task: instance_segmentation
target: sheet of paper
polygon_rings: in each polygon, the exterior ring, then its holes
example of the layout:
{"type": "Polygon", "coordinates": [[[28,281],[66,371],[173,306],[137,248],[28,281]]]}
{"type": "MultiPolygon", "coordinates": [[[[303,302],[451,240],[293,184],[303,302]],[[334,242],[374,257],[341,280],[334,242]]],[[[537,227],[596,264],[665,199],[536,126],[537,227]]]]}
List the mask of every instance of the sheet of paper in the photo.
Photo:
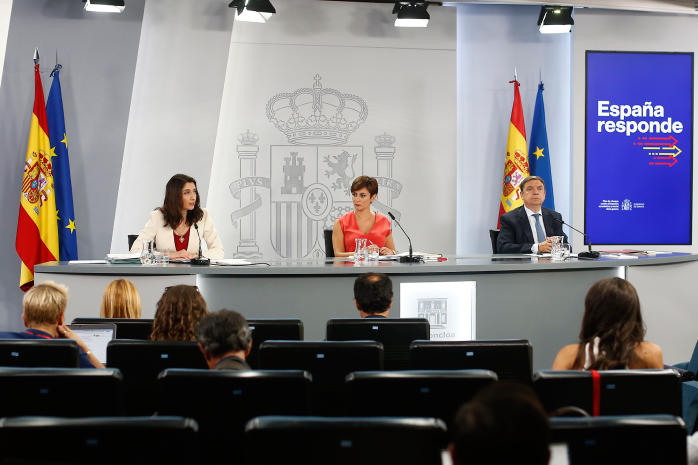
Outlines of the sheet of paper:
{"type": "Polygon", "coordinates": [[[105,260],[71,260],[70,259],[69,264],[105,264],[108,262],[105,260]]]}
{"type": "Polygon", "coordinates": [[[140,253],[135,253],[133,254],[109,254],[108,253],[107,258],[114,259],[139,259],[140,257],[140,253]]]}
{"type": "Polygon", "coordinates": [[[243,259],[218,259],[214,260],[211,260],[211,264],[214,265],[237,266],[246,265],[251,265],[252,263],[247,260],[243,259]]]}

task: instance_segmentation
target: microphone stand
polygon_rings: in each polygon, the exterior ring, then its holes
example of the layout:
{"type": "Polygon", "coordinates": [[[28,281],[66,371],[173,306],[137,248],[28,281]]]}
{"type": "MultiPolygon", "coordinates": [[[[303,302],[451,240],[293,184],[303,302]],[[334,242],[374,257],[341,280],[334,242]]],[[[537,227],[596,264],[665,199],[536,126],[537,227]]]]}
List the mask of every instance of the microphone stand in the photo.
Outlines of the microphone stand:
{"type": "Polygon", "coordinates": [[[196,230],[199,241],[198,258],[192,258],[190,262],[191,265],[207,266],[210,265],[210,259],[202,256],[201,236],[200,235],[198,225],[194,222],[194,226],[196,230]]]}
{"type": "Polygon", "coordinates": [[[592,246],[591,241],[588,235],[581,231],[564,222],[562,219],[554,218],[558,222],[569,227],[573,230],[585,236],[588,241],[588,252],[582,252],[578,253],[578,257],[581,258],[600,259],[600,253],[592,250],[592,246]]]}
{"type": "Polygon", "coordinates": [[[399,262],[408,263],[418,263],[422,261],[422,259],[418,257],[413,257],[413,251],[412,247],[411,240],[407,234],[404,229],[396,219],[392,212],[388,212],[388,214],[393,221],[398,225],[408,239],[409,243],[409,256],[404,256],[399,258],[399,262]]]}

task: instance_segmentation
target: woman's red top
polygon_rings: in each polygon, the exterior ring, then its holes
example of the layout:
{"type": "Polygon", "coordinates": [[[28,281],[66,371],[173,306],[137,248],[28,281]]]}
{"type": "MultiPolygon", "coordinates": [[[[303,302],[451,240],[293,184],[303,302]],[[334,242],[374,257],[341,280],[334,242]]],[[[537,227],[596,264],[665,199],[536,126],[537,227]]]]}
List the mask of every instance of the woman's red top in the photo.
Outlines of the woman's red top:
{"type": "Polygon", "coordinates": [[[367,245],[374,244],[381,248],[385,247],[386,239],[391,233],[390,224],[389,220],[383,215],[377,212],[375,214],[375,222],[368,234],[364,234],[358,226],[353,210],[338,219],[344,235],[345,252],[354,252],[356,246],[355,241],[356,238],[367,239],[367,245]]]}

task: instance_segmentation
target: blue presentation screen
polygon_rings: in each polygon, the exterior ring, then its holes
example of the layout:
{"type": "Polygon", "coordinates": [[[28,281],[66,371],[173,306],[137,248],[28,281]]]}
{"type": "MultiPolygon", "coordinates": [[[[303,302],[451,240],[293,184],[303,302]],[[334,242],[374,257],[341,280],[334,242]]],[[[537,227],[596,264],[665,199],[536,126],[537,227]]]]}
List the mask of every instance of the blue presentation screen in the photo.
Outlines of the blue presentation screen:
{"type": "Polygon", "coordinates": [[[594,245],[648,245],[691,244],[693,111],[693,53],[637,53],[588,51],[586,57],[586,105],[585,230],[594,245]]]}

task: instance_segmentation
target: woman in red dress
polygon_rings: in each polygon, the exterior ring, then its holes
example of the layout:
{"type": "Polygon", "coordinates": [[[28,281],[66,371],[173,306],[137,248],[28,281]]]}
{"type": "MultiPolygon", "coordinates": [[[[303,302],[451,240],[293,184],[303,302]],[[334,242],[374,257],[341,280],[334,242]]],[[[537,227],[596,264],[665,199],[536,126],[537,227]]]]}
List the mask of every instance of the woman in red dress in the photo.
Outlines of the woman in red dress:
{"type": "Polygon", "coordinates": [[[351,188],[352,198],[355,209],[335,220],[332,239],[335,257],[345,257],[353,255],[355,248],[355,238],[367,239],[367,245],[374,244],[379,247],[381,255],[392,255],[396,252],[389,221],[385,216],[370,209],[371,204],[376,198],[378,190],[378,184],[376,179],[368,176],[360,176],[353,181],[351,188]]]}

